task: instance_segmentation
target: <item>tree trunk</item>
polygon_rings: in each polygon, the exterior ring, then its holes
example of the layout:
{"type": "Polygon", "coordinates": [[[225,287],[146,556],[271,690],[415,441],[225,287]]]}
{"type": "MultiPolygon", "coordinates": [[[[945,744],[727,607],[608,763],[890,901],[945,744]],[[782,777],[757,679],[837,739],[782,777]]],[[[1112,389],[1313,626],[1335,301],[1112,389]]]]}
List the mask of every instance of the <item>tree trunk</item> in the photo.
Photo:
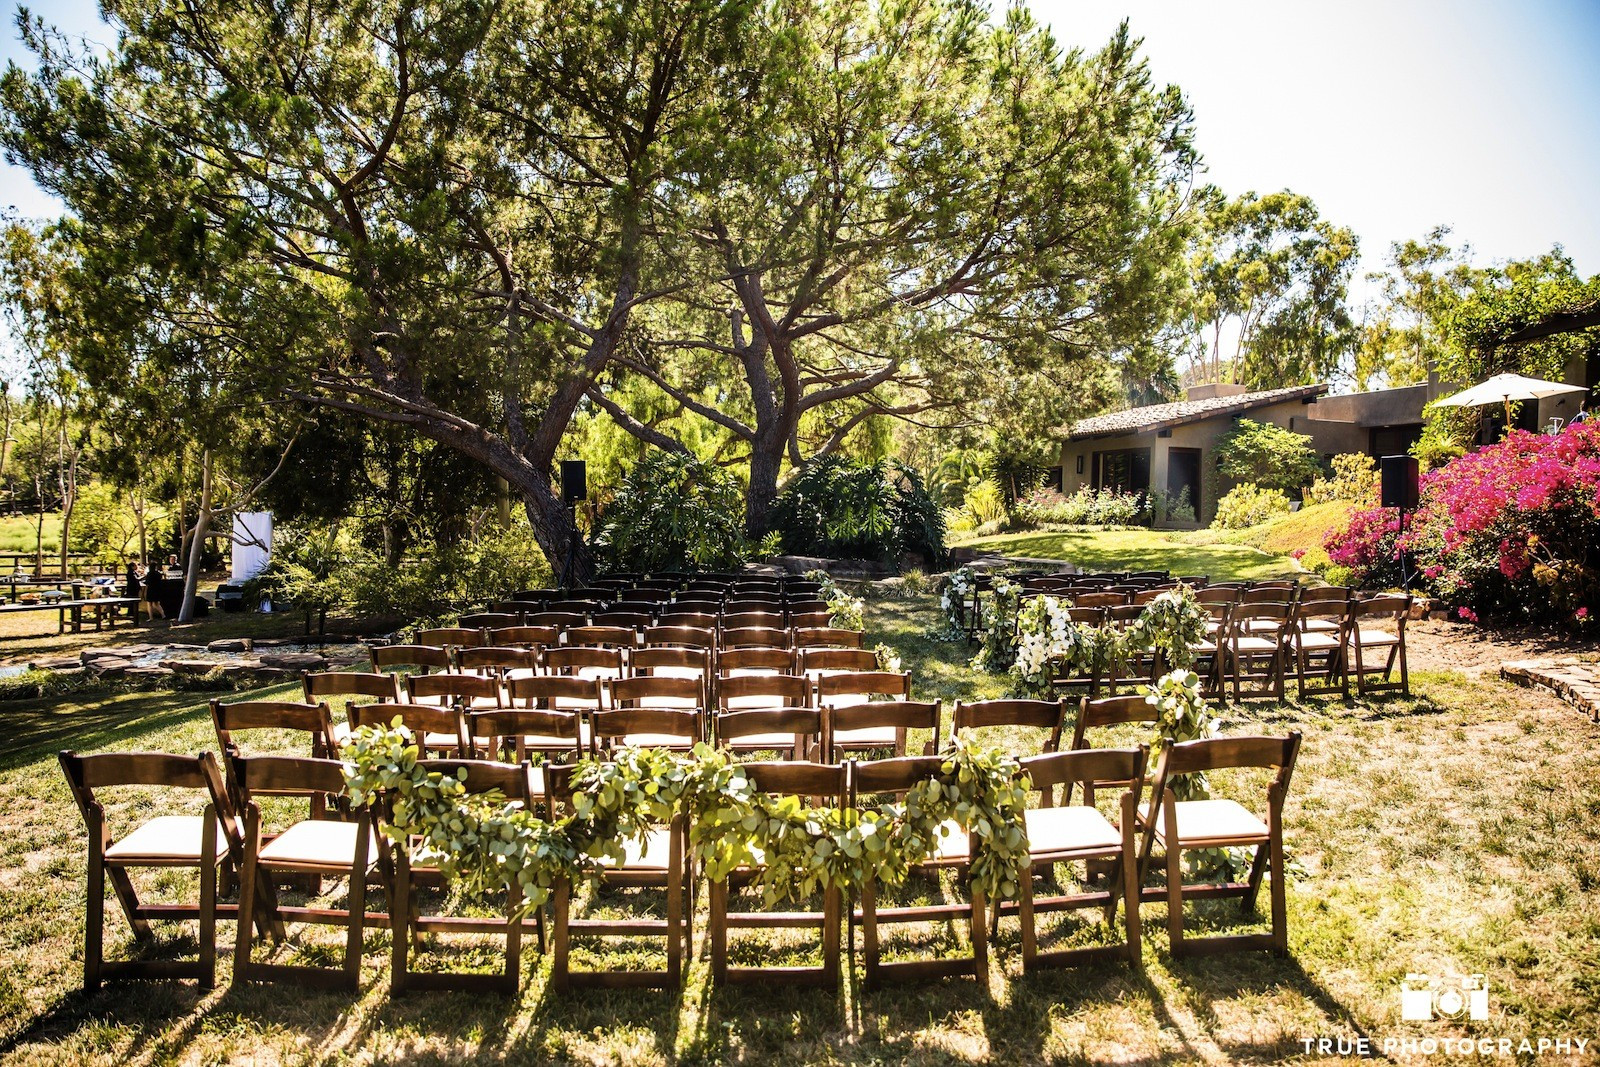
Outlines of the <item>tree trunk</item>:
{"type": "Polygon", "coordinates": [[[136,522],[139,562],[148,564],[147,524],[146,526],[146,503],[141,484],[136,486],[133,506],[136,522]]]}
{"type": "Polygon", "coordinates": [[[76,500],[76,474],[79,456],[75,449],[69,457],[67,442],[67,411],[63,399],[58,444],[58,479],[62,502],[62,515],[60,553],[61,574],[64,579],[69,576],[69,555],[71,522],[76,500]]]}
{"type": "Polygon", "coordinates": [[[566,586],[586,585],[594,573],[595,562],[591,551],[578,530],[572,512],[560,499],[547,477],[534,476],[515,483],[522,495],[525,510],[533,532],[551,567],[554,581],[565,579],[566,586]]]}
{"type": "Polygon", "coordinates": [[[747,499],[747,512],[746,521],[747,531],[752,538],[759,538],[768,532],[771,519],[771,510],[777,494],[777,484],[782,462],[783,438],[778,438],[779,443],[775,448],[760,440],[753,444],[750,457],[750,481],[747,499]]]}
{"type": "Polygon", "coordinates": [[[212,493],[212,455],[207,449],[202,456],[202,487],[198,513],[189,548],[187,566],[185,570],[183,599],[177,622],[187,623],[193,620],[201,563],[202,550],[212,517],[213,498],[212,493]]]}

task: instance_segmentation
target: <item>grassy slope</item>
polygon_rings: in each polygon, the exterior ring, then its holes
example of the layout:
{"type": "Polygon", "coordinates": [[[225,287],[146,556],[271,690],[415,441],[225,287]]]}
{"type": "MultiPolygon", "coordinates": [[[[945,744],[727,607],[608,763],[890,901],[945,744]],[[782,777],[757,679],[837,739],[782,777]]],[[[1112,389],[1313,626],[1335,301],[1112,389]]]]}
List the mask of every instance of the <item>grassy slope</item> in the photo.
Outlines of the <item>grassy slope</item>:
{"type": "Polygon", "coordinates": [[[1348,501],[1334,501],[1308,507],[1255,526],[1240,530],[1203,530],[1176,535],[1181,540],[1192,545],[1238,544],[1279,555],[1288,555],[1297,549],[1320,550],[1329,531],[1345,527],[1354,508],[1348,501]]]}
{"type": "MultiPolygon", "coordinates": [[[[1300,706],[1259,703],[1227,712],[1228,733],[1303,731],[1307,739],[1285,816],[1289,848],[1303,872],[1290,882],[1290,959],[1254,954],[1176,962],[1167,955],[1163,906],[1146,904],[1144,970],[1109,964],[1021,977],[1015,921],[1003,922],[995,962],[995,1000],[986,1004],[968,979],[872,993],[749,989],[712,993],[704,960],[696,960],[681,1002],[656,991],[581,991],[562,998],[547,988],[548,965],[530,943],[523,990],[515,1001],[469,994],[386,995],[387,933],[369,932],[364,989],[355,997],[282,985],[230,990],[226,950],[213,994],[177,984],[133,983],[85,998],[78,991],[83,905],[83,827],[60,780],[53,753],[60,747],[192,750],[214,746],[202,701],[193,695],[150,694],[4,705],[10,743],[0,755],[0,985],[0,1059],[21,1063],[308,1062],[462,1062],[493,1056],[516,1062],[754,1063],[1195,1062],[1279,1061],[1300,1052],[1299,1037],[1341,1034],[1445,1036],[1462,1032],[1457,1024],[1400,1024],[1398,982],[1406,971],[1450,969],[1489,976],[1493,1017],[1469,1032],[1499,1036],[1593,1034],[1600,1022],[1600,919],[1591,903],[1600,884],[1600,802],[1593,790],[1571,788],[1600,776],[1600,729],[1551,699],[1499,683],[1440,674],[1416,677],[1417,697],[1349,706],[1330,698],[1300,706]]],[[[871,604],[868,637],[897,645],[921,695],[952,700],[995,695],[1004,684],[968,669],[969,648],[930,640],[935,604],[925,596],[871,604]]],[[[773,934],[754,934],[745,958],[788,955],[773,934]]],[[[114,913],[108,917],[108,950],[126,951],[126,928],[114,913]]],[[[134,797],[110,811],[114,827],[142,813],[134,797]]],[[[1232,921],[1234,907],[1218,903],[1203,908],[1206,924],[1232,921]]],[[[1223,793],[1261,785],[1217,776],[1223,793]]],[[[995,738],[1027,752],[1037,738],[995,738]]]]}
{"type": "Polygon", "coordinates": [[[1174,533],[1141,529],[1032,532],[999,536],[971,542],[971,547],[1012,555],[1065,560],[1090,571],[1165,569],[1179,575],[1206,574],[1218,580],[1252,580],[1286,576],[1299,572],[1292,560],[1244,546],[1224,543],[1190,544],[1174,533]]]}
{"type": "MultiPolygon", "coordinates": [[[[35,514],[34,515],[0,516],[0,552],[9,553],[34,552],[38,518],[35,514]]],[[[57,511],[45,514],[43,529],[43,549],[46,554],[59,551],[61,517],[57,511]]]]}

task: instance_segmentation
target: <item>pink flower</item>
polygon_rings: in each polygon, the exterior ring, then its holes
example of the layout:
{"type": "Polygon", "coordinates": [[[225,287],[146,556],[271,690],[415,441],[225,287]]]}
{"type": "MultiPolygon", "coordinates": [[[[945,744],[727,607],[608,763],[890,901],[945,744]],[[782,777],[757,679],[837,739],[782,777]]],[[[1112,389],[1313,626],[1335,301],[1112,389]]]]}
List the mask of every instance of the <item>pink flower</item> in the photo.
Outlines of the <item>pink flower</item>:
{"type": "Polygon", "coordinates": [[[1469,607],[1462,606],[1457,609],[1457,614],[1459,619],[1473,623],[1479,622],[1479,618],[1475,612],[1469,607]]]}
{"type": "Polygon", "coordinates": [[[1578,608],[1575,612],[1574,616],[1577,620],[1582,621],[1587,619],[1589,615],[1588,607],[1584,606],[1578,608]]]}

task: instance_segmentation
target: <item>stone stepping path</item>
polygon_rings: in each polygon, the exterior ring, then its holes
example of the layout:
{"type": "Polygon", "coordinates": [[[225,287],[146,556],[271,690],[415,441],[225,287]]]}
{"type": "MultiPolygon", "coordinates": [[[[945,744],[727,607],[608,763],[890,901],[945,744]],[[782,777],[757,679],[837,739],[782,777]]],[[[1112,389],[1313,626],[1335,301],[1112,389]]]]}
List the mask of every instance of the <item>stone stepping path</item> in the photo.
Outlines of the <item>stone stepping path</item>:
{"type": "Polygon", "coordinates": [[[1600,665],[1573,661],[1526,660],[1503,663],[1500,670],[1501,677],[1515,684],[1527,687],[1536,686],[1550,690],[1563,700],[1589,715],[1592,720],[1600,722],[1600,665]]]}

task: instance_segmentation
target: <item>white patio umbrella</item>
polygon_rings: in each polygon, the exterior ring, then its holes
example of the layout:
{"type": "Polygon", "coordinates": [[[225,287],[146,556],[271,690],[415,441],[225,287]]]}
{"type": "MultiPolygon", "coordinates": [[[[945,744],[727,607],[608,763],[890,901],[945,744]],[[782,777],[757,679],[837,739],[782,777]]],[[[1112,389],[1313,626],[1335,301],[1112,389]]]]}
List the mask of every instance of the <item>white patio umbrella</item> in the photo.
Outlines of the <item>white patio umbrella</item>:
{"type": "Polygon", "coordinates": [[[1510,427],[1510,404],[1514,401],[1536,400],[1564,393],[1586,391],[1584,387],[1537,379],[1510,373],[1503,373],[1494,376],[1479,384],[1434,402],[1439,406],[1462,407],[1479,407],[1498,403],[1505,405],[1505,426],[1510,427]]]}

